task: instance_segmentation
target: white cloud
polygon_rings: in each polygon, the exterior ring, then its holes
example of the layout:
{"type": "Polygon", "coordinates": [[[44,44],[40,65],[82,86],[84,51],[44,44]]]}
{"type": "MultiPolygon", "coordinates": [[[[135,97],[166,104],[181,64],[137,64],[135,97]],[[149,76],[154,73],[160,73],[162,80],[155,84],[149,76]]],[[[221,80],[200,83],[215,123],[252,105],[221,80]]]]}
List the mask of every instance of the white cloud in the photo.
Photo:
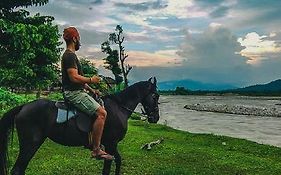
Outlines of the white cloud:
{"type": "Polygon", "coordinates": [[[202,10],[202,11],[195,7],[193,0],[186,0],[182,1],[168,0],[168,6],[165,10],[164,8],[162,13],[165,15],[172,16],[174,16],[180,18],[204,17],[208,16],[208,13],[202,10]]]}
{"type": "Polygon", "coordinates": [[[213,28],[220,27],[223,25],[219,23],[212,22],[212,24],[211,22],[209,26],[213,28]]]}
{"type": "MultiPolygon", "coordinates": [[[[238,38],[238,42],[242,44],[240,45],[246,47],[239,53],[243,56],[250,58],[248,62],[250,64],[258,64],[264,59],[268,59],[270,58],[269,54],[272,54],[281,53],[281,47],[277,45],[275,41],[271,40],[268,40],[268,37],[264,35],[261,36],[255,32],[250,32],[252,33],[248,33],[244,38],[238,38]]],[[[273,35],[271,34],[271,37],[277,36],[275,35],[277,34],[273,35]]]]}
{"type": "Polygon", "coordinates": [[[128,53],[129,57],[128,57],[127,61],[130,65],[140,67],[151,67],[155,66],[164,67],[170,67],[177,66],[181,65],[182,60],[181,59],[176,53],[176,50],[160,50],[158,51],[153,53],[142,51],[129,51],[128,53]]]}

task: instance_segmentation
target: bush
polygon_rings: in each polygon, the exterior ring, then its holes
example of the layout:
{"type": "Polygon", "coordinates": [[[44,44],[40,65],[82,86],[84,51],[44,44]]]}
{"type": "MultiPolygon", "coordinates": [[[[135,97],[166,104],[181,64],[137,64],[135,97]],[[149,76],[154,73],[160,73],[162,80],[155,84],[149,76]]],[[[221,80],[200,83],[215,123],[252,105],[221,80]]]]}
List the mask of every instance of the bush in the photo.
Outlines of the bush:
{"type": "Polygon", "coordinates": [[[1,98],[0,105],[0,114],[1,114],[9,108],[25,103],[25,102],[29,101],[28,98],[16,94],[8,91],[8,90],[1,88],[0,89],[0,100],[1,98]]]}

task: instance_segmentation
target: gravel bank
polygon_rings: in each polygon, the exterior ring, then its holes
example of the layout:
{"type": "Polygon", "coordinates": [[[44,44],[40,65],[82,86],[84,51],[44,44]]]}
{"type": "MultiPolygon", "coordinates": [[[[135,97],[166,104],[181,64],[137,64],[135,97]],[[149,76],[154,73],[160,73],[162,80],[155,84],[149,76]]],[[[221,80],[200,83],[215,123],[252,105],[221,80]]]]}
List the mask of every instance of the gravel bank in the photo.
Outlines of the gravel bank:
{"type": "Polygon", "coordinates": [[[183,107],[190,110],[202,111],[213,112],[226,113],[230,114],[247,115],[262,116],[277,117],[281,117],[281,111],[276,107],[258,107],[252,106],[236,105],[216,104],[211,105],[205,104],[195,103],[197,104],[188,104],[183,107]]]}

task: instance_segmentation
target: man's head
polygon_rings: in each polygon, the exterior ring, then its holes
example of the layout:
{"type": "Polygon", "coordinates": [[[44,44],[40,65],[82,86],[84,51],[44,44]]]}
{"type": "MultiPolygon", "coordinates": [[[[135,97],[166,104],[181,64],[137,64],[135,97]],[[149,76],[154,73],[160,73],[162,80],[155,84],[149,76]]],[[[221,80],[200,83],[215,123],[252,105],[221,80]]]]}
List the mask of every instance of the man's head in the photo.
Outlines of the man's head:
{"type": "Polygon", "coordinates": [[[67,45],[69,45],[73,43],[75,47],[76,52],[78,49],[79,51],[80,45],[80,36],[77,29],[74,27],[67,27],[69,28],[65,28],[63,32],[63,37],[67,45]]]}

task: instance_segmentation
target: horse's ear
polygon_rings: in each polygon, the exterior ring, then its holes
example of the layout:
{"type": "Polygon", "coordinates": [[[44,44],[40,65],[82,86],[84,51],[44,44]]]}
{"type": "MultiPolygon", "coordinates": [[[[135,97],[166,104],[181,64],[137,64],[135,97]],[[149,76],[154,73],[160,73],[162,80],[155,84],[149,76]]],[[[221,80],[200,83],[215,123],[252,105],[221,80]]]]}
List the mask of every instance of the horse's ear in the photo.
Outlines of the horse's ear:
{"type": "Polygon", "coordinates": [[[157,83],[156,77],[154,77],[154,81],[153,84],[156,85],[157,83]]]}
{"type": "Polygon", "coordinates": [[[151,77],[148,81],[155,85],[157,82],[156,78],[155,77],[151,77]]]}

